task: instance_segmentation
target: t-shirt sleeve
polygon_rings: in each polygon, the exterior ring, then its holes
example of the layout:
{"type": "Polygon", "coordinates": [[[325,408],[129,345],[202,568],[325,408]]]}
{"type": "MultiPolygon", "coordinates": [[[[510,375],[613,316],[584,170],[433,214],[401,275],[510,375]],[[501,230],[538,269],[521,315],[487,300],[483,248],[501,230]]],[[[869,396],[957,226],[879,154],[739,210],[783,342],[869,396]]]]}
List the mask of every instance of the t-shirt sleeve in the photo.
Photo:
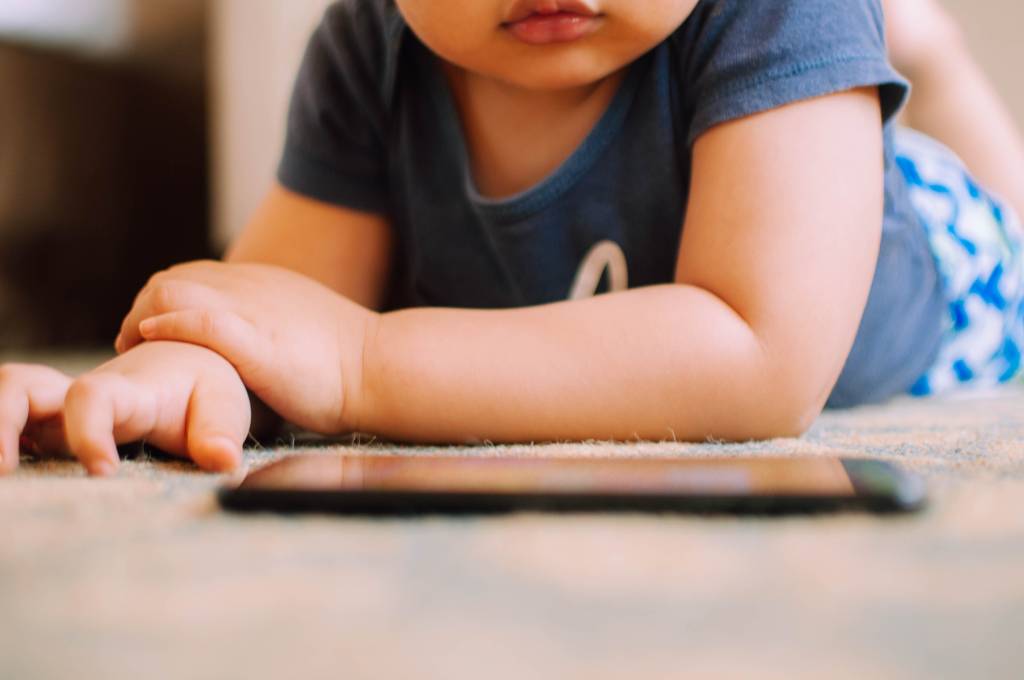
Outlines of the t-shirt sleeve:
{"type": "Polygon", "coordinates": [[[686,88],[695,108],[687,140],[691,144],[711,126],[799,101],[865,86],[879,86],[884,121],[888,122],[899,110],[909,93],[909,85],[888,62],[884,33],[884,18],[879,0],[702,0],[696,11],[695,35],[690,36],[690,50],[685,64],[686,88]]]}
{"type": "Polygon", "coordinates": [[[289,108],[285,143],[277,174],[279,182],[288,189],[317,200],[368,212],[385,213],[388,207],[386,136],[388,113],[386,85],[389,55],[386,19],[373,9],[381,3],[342,1],[330,6],[308,43],[294,87],[289,108]]]}

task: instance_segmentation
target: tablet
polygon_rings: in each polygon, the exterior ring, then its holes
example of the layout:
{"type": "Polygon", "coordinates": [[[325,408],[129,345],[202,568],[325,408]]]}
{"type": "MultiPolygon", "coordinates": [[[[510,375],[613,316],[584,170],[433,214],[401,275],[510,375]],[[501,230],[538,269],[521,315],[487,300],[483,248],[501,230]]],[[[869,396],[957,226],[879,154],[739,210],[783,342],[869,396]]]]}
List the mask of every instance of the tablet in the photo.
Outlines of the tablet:
{"type": "Polygon", "coordinates": [[[760,457],[701,458],[680,456],[656,458],[504,458],[496,457],[373,455],[320,453],[295,455],[249,473],[240,485],[222,488],[217,495],[224,509],[243,512],[301,512],[382,515],[491,513],[521,511],[562,512],[605,512],[800,513],[845,510],[891,513],[917,511],[925,506],[925,486],[919,477],[884,461],[820,456],[772,458],[760,457]]]}

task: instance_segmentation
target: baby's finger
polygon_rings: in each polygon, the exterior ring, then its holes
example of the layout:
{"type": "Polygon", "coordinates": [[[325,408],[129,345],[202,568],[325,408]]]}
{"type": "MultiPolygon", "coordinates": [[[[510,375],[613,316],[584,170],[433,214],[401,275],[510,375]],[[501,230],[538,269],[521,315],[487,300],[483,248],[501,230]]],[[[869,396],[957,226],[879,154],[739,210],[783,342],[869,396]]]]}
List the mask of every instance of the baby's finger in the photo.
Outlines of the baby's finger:
{"type": "MultiPolygon", "coordinates": [[[[130,407],[136,390],[132,383],[122,376],[109,373],[94,373],[84,376],[72,384],[68,391],[64,407],[66,437],[72,453],[79,459],[90,474],[96,476],[111,476],[120,464],[116,446],[115,431],[126,415],[138,409],[130,407]]],[[[146,425],[132,428],[144,433],[146,425]]],[[[132,440],[134,432],[126,436],[132,440]]]]}
{"type": "Polygon", "coordinates": [[[5,365],[0,367],[0,474],[10,473],[17,465],[20,451],[20,438],[29,423],[51,419],[60,414],[71,379],[55,370],[40,366],[5,365]]]}
{"type": "Polygon", "coordinates": [[[120,332],[115,343],[115,349],[122,354],[145,340],[139,333],[139,323],[148,317],[195,308],[202,309],[217,305],[221,302],[215,291],[207,286],[195,282],[171,278],[165,275],[156,275],[138,295],[132,308],[123,320],[120,332]]]}
{"type": "Polygon", "coordinates": [[[28,399],[23,390],[17,390],[14,385],[0,383],[0,474],[5,474],[12,471],[17,467],[20,451],[20,438],[28,419],[29,409],[28,399]]]}
{"type": "Polygon", "coordinates": [[[146,319],[140,325],[141,335],[148,341],[162,340],[183,342],[205,347],[219,354],[233,364],[246,383],[255,381],[250,368],[266,365],[266,348],[255,328],[246,320],[232,312],[204,310],[189,310],[160,315],[146,319]]]}
{"type": "Polygon", "coordinates": [[[242,447],[249,432],[251,412],[248,396],[244,388],[237,380],[221,382],[205,377],[199,381],[194,389],[189,405],[187,420],[187,443],[189,455],[203,469],[217,472],[234,470],[241,463],[242,447]]]}

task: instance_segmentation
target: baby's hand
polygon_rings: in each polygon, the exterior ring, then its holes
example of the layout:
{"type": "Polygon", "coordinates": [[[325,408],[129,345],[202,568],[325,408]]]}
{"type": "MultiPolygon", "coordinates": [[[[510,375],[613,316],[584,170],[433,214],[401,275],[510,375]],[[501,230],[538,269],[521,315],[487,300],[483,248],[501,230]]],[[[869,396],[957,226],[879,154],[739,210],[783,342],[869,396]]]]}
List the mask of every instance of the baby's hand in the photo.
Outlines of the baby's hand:
{"type": "Polygon", "coordinates": [[[196,262],[174,267],[153,277],[138,296],[123,325],[116,349],[125,351],[147,339],[187,342],[206,347],[228,359],[251,390],[283,418],[305,428],[330,435],[358,428],[364,340],[377,315],[311,279],[289,270],[267,265],[196,262]]]}
{"type": "Polygon", "coordinates": [[[0,475],[9,474],[17,467],[22,443],[27,447],[39,452],[57,453],[65,451],[62,414],[66,394],[72,382],[71,378],[55,370],[43,366],[31,365],[7,364],[0,367],[0,475]]]}
{"type": "MultiPolygon", "coordinates": [[[[2,439],[4,465],[16,464],[19,433],[44,421],[59,418],[63,406],[63,447],[81,461],[91,475],[112,475],[119,463],[116,444],[143,440],[169,453],[191,458],[201,467],[215,472],[237,467],[250,422],[250,403],[243,384],[230,364],[212,351],[191,345],[157,342],[138,347],[73,381],[39,367],[6,367],[0,387],[0,435],[2,439]]],[[[53,438],[39,448],[54,448],[53,438]]]]}

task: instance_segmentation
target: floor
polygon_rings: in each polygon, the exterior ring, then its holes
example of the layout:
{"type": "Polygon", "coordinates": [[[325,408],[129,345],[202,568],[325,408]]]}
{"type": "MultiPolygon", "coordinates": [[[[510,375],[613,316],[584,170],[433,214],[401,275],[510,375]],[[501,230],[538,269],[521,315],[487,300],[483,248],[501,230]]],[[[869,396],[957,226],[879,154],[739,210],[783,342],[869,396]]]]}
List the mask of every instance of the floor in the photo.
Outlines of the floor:
{"type": "MultiPolygon", "coordinates": [[[[912,401],[824,415],[805,438],[748,445],[600,444],[462,449],[472,455],[600,454],[621,455],[850,454],[888,459],[923,473],[933,494],[930,509],[917,517],[887,518],[854,515],[763,519],[585,515],[383,520],[225,515],[211,493],[224,481],[180,463],[148,459],[127,462],[116,480],[90,481],[69,461],[29,462],[0,488],[0,678],[268,677],[587,678],[708,676],[725,677],[1021,677],[1024,667],[1024,389],[954,400],[912,401]]],[[[282,448],[249,451],[246,462],[255,467],[284,454],[282,448]]]]}

